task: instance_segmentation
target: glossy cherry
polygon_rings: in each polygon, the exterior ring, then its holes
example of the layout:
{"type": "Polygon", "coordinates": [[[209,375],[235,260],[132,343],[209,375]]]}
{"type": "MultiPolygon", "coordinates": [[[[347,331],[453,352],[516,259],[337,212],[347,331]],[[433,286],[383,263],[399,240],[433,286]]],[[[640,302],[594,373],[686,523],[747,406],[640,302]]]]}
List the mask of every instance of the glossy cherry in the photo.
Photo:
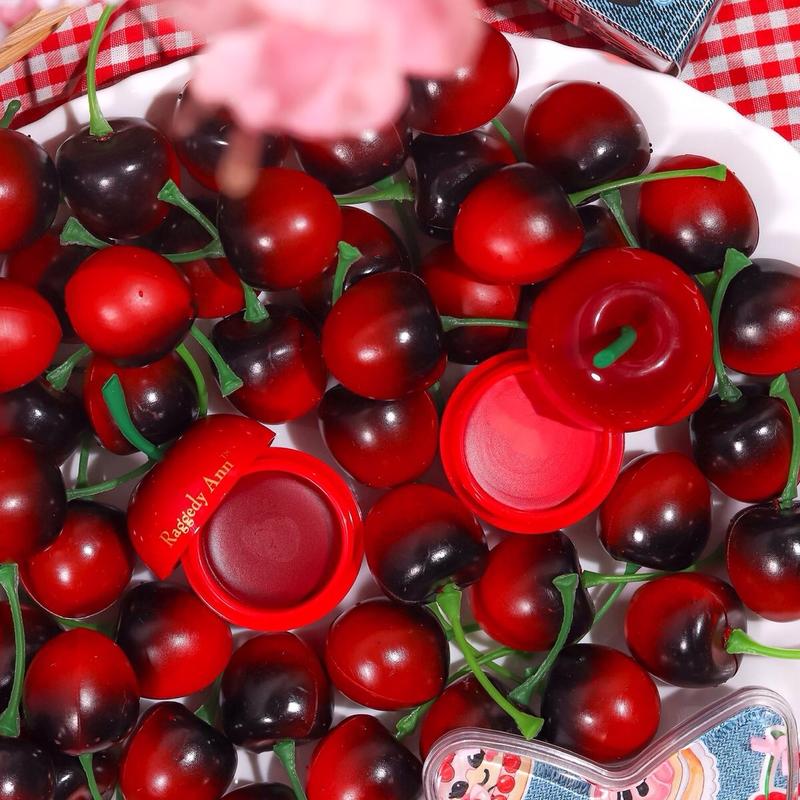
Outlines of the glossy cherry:
{"type": "Polygon", "coordinates": [[[46,643],[35,656],[26,674],[23,699],[26,724],[34,738],[73,756],[103,750],[120,741],[132,730],[138,716],[139,698],[136,678],[130,664],[121,649],[104,635],[91,630],[78,628],[61,633],[46,643]]]}
{"type": "Polygon", "coordinates": [[[391,735],[376,718],[362,714],[349,717],[332,729],[315,749],[309,767],[307,786],[308,800],[416,800],[421,790],[421,765],[417,758],[391,735]]]}
{"type": "Polygon", "coordinates": [[[476,518],[452,495],[435,487],[422,484],[412,484],[394,489],[382,497],[372,508],[365,523],[365,550],[368,565],[379,586],[390,598],[407,603],[431,603],[443,585],[453,582],[461,589],[475,582],[485,570],[489,553],[482,527],[476,518]]]}
{"type": "Polygon", "coordinates": [[[31,440],[41,451],[44,456],[56,463],[61,463],[74,452],[89,424],[80,399],[68,391],[56,391],[45,380],[39,379],[14,390],[0,394],[0,436],[15,436],[31,440]]]}
{"type": "Polygon", "coordinates": [[[345,387],[357,394],[378,399],[389,400],[428,388],[442,375],[446,364],[441,321],[424,283],[412,273],[398,272],[372,275],[360,281],[340,298],[326,319],[322,333],[323,356],[330,371],[345,387]]]}
{"type": "MultiPolygon", "coordinates": [[[[420,273],[440,314],[468,318],[515,319],[520,300],[520,289],[518,285],[486,283],[476,280],[464,263],[457,256],[450,245],[441,245],[427,254],[420,268],[420,273]]],[[[456,363],[475,364],[508,348],[514,331],[508,328],[484,326],[455,328],[446,333],[444,340],[449,360],[456,363]]]]}
{"type": "Polygon", "coordinates": [[[625,638],[631,653],[649,672],[668,683],[679,686],[716,686],[732,678],[738,670],[741,657],[727,653],[725,648],[730,631],[735,628],[746,628],[744,608],[734,589],[727,583],[710,575],[683,573],[663,577],[641,586],[630,600],[625,619],[625,638]]]}
{"type": "MultiPolygon", "coordinates": [[[[78,759],[51,749],[50,754],[53,764],[55,775],[54,791],[52,800],[92,800],[85,773],[78,759]]],[[[117,754],[108,750],[94,756],[92,766],[95,780],[102,800],[111,800],[117,784],[119,766],[117,754]]]]}
{"type": "Polygon", "coordinates": [[[198,393],[192,374],[182,359],[173,352],[160,359],[140,367],[118,367],[110,359],[94,355],[88,363],[84,376],[83,399],[85,408],[93,429],[103,447],[116,454],[125,455],[136,450],[121,433],[108,408],[102,394],[103,385],[115,373],[119,378],[131,419],[136,429],[156,446],[171,441],[185,431],[198,418],[198,393]]]}
{"type": "Polygon", "coordinates": [[[184,339],[195,318],[195,307],[189,282],[175,266],[161,256],[143,248],[127,246],[116,246],[100,250],[83,262],[68,283],[66,289],[66,306],[69,317],[78,335],[92,351],[125,366],[141,366],[162,358],[184,339]]]}
{"type": "Polygon", "coordinates": [[[225,800],[296,800],[295,795],[291,788],[283,784],[275,783],[259,783],[245,786],[225,795],[225,800]]]}
{"type": "Polygon", "coordinates": [[[3,313],[3,325],[0,329],[0,392],[6,392],[20,387],[36,379],[51,362],[61,341],[62,331],[56,315],[49,304],[39,293],[27,286],[4,278],[0,278],[0,307],[3,313]]]}
{"type": "Polygon", "coordinates": [[[235,407],[250,417],[269,424],[281,423],[304,415],[316,407],[323,395],[327,380],[327,371],[323,360],[319,337],[310,320],[302,310],[270,304],[266,309],[268,318],[259,322],[246,322],[243,312],[227,317],[216,324],[212,333],[212,341],[222,357],[245,384],[227,398],[235,407]]]}
{"type": "MultiPolygon", "coordinates": [[[[469,591],[470,603],[476,619],[489,636],[504,645],[528,652],[549,650],[556,641],[563,617],[563,605],[553,579],[560,575],[581,572],[576,551],[570,539],[559,531],[531,536],[514,536],[504,539],[490,551],[488,564],[484,573],[469,591]]],[[[587,633],[593,621],[594,609],[590,596],[579,583],[568,641],[576,641],[587,633]]]]}
{"type": "Polygon", "coordinates": [[[53,765],[48,753],[36,744],[25,739],[5,737],[0,737],[0,800],[52,800],[55,781],[53,765]]]}
{"type": "Polygon", "coordinates": [[[650,147],[648,134],[639,116],[629,104],[613,91],[597,83],[578,81],[568,81],[549,87],[532,105],[525,118],[523,144],[527,160],[549,173],[569,192],[585,189],[604,182],[639,174],[647,167],[650,159],[650,147]]]}
{"type": "Polygon", "coordinates": [[[443,630],[432,614],[423,608],[399,604],[385,599],[372,599],[357,604],[340,615],[331,626],[326,643],[325,664],[334,684],[349,698],[370,708],[392,710],[412,707],[433,699],[443,690],[447,679],[449,664],[449,650],[443,630]]]}
{"type": "Polygon", "coordinates": [[[660,570],[679,570],[688,567],[698,559],[707,544],[711,528],[711,501],[709,483],[691,459],[677,452],[648,453],[635,459],[623,469],[613,489],[600,508],[597,525],[599,538],[605,549],[616,559],[660,570]]]}
{"type": "Polygon", "coordinates": [[[64,522],[67,507],[65,487],[61,473],[53,462],[49,461],[33,443],[27,440],[13,437],[0,437],[0,531],[0,563],[20,561],[50,542],[57,536],[64,522]]]}
{"type": "MultiPolygon", "coordinates": [[[[638,203],[639,235],[642,246],[669,258],[690,274],[721,269],[727,248],[734,248],[749,256],[755,249],[759,235],[758,217],[751,197],[734,173],[728,170],[725,180],[719,181],[708,178],[680,178],[647,183],[642,186],[638,203]]],[[[716,162],[701,156],[684,155],[663,159],[657,166],[658,171],[712,166],[716,162]]]]}
{"type": "Polygon", "coordinates": [[[232,638],[229,626],[186,588],[167,583],[147,582],[134,587],[124,597],[120,608],[116,642],[126,654],[137,677],[142,697],[155,699],[169,699],[193,694],[211,685],[228,663],[232,650],[232,638]]]}
{"type": "Polygon", "coordinates": [[[359,396],[339,384],[326,391],[318,410],[323,438],[337,463],[360,482],[378,488],[396,486],[419,478],[432,464],[438,448],[439,419],[435,404],[428,392],[416,392],[395,400],[373,400],[359,396]]]}
{"type": "Polygon", "coordinates": [[[474,186],[500,168],[514,163],[516,159],[512,150],[504,141],[476,130],[456,136],[445,137],[421,134],[415,137],[411,145],[411,153],[415,174],[415,210],[419,224],[426,233],[437,238],[450,239],[460,205],[474,186]]]}
{"type": "Polygon", "coordinates": [[[619,225],[609,210],[601,205],[580,205],[577,210],[585,231],[584,240],[579,253],[606,247],[624,247],[627,243],[619,225]]]}
{"type": "Polygon", "coordinates": [[[120,787],[125,797],[146,800],[170,800],[181,797],[197,800],[219,800],[232,781],[237,766],[237,755],[234,747],[224,736],[181,704],[174,702],[163,702],[153,706],[146,711],[127,743],[120,767],[120,787]]]}
{"type": "Polygon", "coordinates": [[[530,164],[521,163],[501,168],[473,188],[462,203],[455,222],[453,240],[456,253],[476,277],[488,283],[506,283],[525,284],[548,278],[577,253],[583,241],[583,227],[577,211],[564,190],[543,170],[530,164]]]}
{"type": "Polygon", "coordinates": [[[275,290],[293,288],[320,275],[335,257],[342,230],[342,214],[331,192],[316,179],[297,170],[276,167],[261,170],[257,183],[249,195],[240,199],[220,198],[218,221],[221,239],[226,253],[235,270],[244,281],[257,288],[275,290]]]}
{"type": "Polygon", "coordinates": [[[542,734],[545,740],[600,763],[610,763],[634,756],[650,742],[657,731],[660,719],[660,701],[658,691],[651,677],[632,658],[613,648],[595,644],[576,644],[564,649],[555,662],[542,697],[542,716],[546,719],[542,734]]]}
{"type": "Polygon", "coordinates": [[[503,110],[515,93],[519,76],[519,70],[516,56],[508,41],[496,30],[488,25],[483,25],[484,37],[481,47],[472,64],[459,67],[451,78],[439,79],[416,79],[411,81],[411,102],[408,115],[409,124],[418,131],[436,135],[452,135],[464,133],[480,127],[489,122],[503,110]]]}

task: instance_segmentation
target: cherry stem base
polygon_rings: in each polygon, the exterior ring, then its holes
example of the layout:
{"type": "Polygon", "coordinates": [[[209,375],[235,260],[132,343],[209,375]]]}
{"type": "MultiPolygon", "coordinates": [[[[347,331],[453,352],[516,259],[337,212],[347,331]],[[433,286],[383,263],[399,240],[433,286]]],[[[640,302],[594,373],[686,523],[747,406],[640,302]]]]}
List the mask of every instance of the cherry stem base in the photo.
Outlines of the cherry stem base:
{"type": "Polygon", "coordinates": [[[523,330],[527,330],[528,323],[518,320],[499,319],[489,318],[465,318],[443,315],[440,317],[445,333],[459,328],[470,327],[499,327],[523,330]]]}
{"type": "Polygon", "coordinates": [[[771,397],[781,399],[786,405],[790,414],[792,429],[792,446],[787,481],[778,501],[781,508],[787,510],[791,508],[797,496],[798,490],[798,472],[800,468],[800,413],[796,402],[793,396],[785,373],[772,380],[769,393],[771,397]]]}
{"type": "MultiPolygon", "coordinates": [[[[412,267],[416,268],[421,261],[421,253],[418,238],[418,228],[414,216],[404,201],[396,200],[392,202],[395,215],[403,232],[403,238],[411,260],[412,267]]],[[[393,184],[402,183],[409,185],[407,177],[403,173],[403,177],[399,179],[395,176],[391,176],[375,183],[376,189],[382,189],[393,184]]]]}
{"type": "Polygon", "coordinates": [[[111,245],[95,236],[75,217],[70,217],[65,223],[60,235],[60,244],[64,246],[75,245],[89,247],[95,249],[104,249],[110,247],[111,245]]]}
{"type": "Polygon", "coordinates": [[[396,201],[401,202],[414,200],[414,194],[408,181],[399,181],[379,188],[374,191],[356,195],[338,196],[335,198],[338,204],[343,206],[360,204],[369,202],[396,201]]]}
{"type": "Polygon", "coordinates": [[[614,218],[628,245],[636,248],[640,247],[639,243],[631,229],[626,218],[619,189],[613,189],[602,193],[601,198],[603,202],[609,210],[614,218]]]}
{"type": "Polygon", "coordinates": [[[307,800],[306,793],[298,774],[296,763],[296,748],[294,740],[282,740],[274,745],[273,751],[275,755],[284,767],[297,800],[307,800]]]}
{"type": "Polygon", "coordinates": [[[740,628],[736,628],[729,632],[726,644],[726,651],[731,654],[745,654],[784,659],[800,659],[800,649],[794,648],[784,648],[765,645],[756,641],[740,628]]]}
{"type": "Polygon", "coordinates": [[[105,381],[102,388],[102,395],[110,414],[123,436],[133,447],[147,455],[150,460],[157,461],[163,457],[161,449],[146,438],[141,433],[135,426],[131,418],[122,386],[118,375],[114,374],[105,381]]]}
{"type": "Polygon", "coordinates": [[[208,411],[208,392],[205,378],[195,358],[188,349],[185,344],[181,343],[176,348],[176,353],[184,362],[190,371],[194,381],[198,397],[198,414],[201,418],[206,416],[208,411]]]}
{"type": "Polygon", "coordinates": [[[23,619],[18,595],[19,579],[19,571],[16,564],[1,564],[0,569],[0,583],[8,600],[13,624],[15,649],[13,680],[9,701],[7,706],[0,716],[0,735],[11,737],[18,737],[20,733],[20,715],[19,708],[22,695],[25,666],[25,637],[23,619]]]}
{"type": "Polygon", "coordinates": [[[93,753],[79,755],[79,760],[86,776],[87,783],[92,800],[103,800],[101,795],[94,775],[93,764],[93,753]]]}
{"type": "Polygon", "coordinates": [[[331,299],[333,305],[337,302],[343,294],[346,277],[351,266],[362,257],[362,253],[355,247],[341,240],[338,244],[338,259],[333,282],[331,299]]]}
{"type": "Polygon", "coordinates": [[[66,359],[63,363],[46,374],[46,379],[51,386],[58,391],[64,391],[75,368],[79,363],[91,354],[89,346],[83,345],[66,359]]]}
{"type": "Polygon", "coordinates": [[[204,350],[209,357],[216,368],[220,389],[223,397],[227,396],[243,386],[243,381],[233,371],[224,360],[213,344],[203,332],[194,324],[190,330],[192,336],[204,350]]]}

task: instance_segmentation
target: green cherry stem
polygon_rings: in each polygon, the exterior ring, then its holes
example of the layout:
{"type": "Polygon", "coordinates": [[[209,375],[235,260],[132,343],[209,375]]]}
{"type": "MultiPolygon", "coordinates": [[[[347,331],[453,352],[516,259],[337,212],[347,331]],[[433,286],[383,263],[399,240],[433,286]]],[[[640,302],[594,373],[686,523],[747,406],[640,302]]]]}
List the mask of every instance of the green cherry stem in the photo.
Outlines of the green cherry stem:
{"type": "MultiPolygon", "coordinates": [[[[409,254],[412,267],[417,267],[421,260],[421,253],[417,236],[418,230],[415,218],[404,201],[396,200],[392,203],[395,215],[403,231],[403,238],[409,254]]],[[[394,184],[402,183],[411,187],[405,175],[399,181],[395,175],[376,182],[374,185],[376,189],[383,189],[394,184]]]]}
{"type": "Polygon", "coordinates": [[[715,290],[719,282],[720,276],[719,272],[714,270],[706,272],[694,274],[694,278],[703,288],[715,290]]]}
{"type": "Polygon", "coordinates": [[[83,345],[66,359],[63,363],[46,374],[46,379],[55,390],[62,391],[65,389],[76,366],[92,353],[88,346],[83,345]]]}
{"type": "Polygon", "coordinates": [[[195,711],[195,716],[202,720],[208,724],[213,726],[219,711],[220,701],[220,690],[222,679],[221,674],[214,682],[210,688],[208,696],[204,703],[195,711]]]}
{"type": "Polygon", "coordinates": [[[637,248],[640,246],[628,223],[622,202],[621,194],[619,189],[612,189],[601,194],[601,199],[613,216],[628,245],[637,248]]]}
{"type": "Polygon", "coordinates": [[[514,721],[521,734],[528,740],[535,738],[543,727],[543,720],[539,717],[521,711],[506,698],[489,679],[481,668],[474,650],[467,640],[462,627],[461,618],[461,591],[452,584],[448,584],[440,593],[437,598],[438,605],[453,630],[455,644],[459,647],[467,663],[475,677],[487,693],[501,709],[505,711],[514,721]]]}
{"type": "Polygon", "coordinates": [[[726,651],[731,654],[745,654],[784,659],[800,659],[800,649],[794,648],[784,648],[765,645],[756,641],[742,629],[737,628],[730,631],[726,644],[726,651]]]}
{"type": "Polygon", "coordinates": [[[635,343],[637,339],[637,332],[632,326],[624,325],[620,329],[618,337],[610,344],[595,354],[592,361],[594,367],[598,369],[603,369],[612,365],[623,355],[628,352],[635,343]]]}
{"type": "Polygon", "coordinates": [[[263,322],[269,319],[269,315],[266,309],[259,299],[255,290],[248,284],[241,280],[242,289],[245,301],[245,308],[244,319],[246,322],[255,324],[263,322]]]}
{"type": "Polygon", "coordinates": [[[727,172],[725,165],[716,165],[709,167],[688,169],[670,170],[627,177],[569,194],[569,199],[576,206],[597,195],[601,195],[612,190],[624,188],[628,186],[663,180],[691,177],[703,177],[721,181],[725,180],[727,172]]]}
{"type": "Polygon", "coordinates": [[[525,161],[525,155],[520,146],[508,129],[498,117],[491,120],[492,125],[509,146],[518,162],[525,161]]]}
{"type": "Polygon", "coordinates": [[[15,648],[15,655],[12,687],[7,707],[0,715],[0,735],[12,737],[17,737],[20,733],[20,718],[19,707],[22,694],[25,669],[25,636],[23,620],[18,594],[19,578],[19,572],[16,564],[1,564],[0,569],[0,583],[8,599],[13,624],[15,648]]]}
{"type": "Polygon", "coordinates": [[[181,343],[175,349],[176,353],[184,362],[190,371],[192,375],[196,388],[198,396],[198,414],[200,418],[205,417],[208,411],[208,393],[205,378],[197,362],[185,344],[181,343]]]}
{"type": "Polygon", "coordinates": [[[159,461],[163,456],[161,449],[143,436],[133,423],[128,408],[121,382],[117,374],[113,374],[104,383],[101,391],[108,410],[117,426],[124,437],[133,447],[147,455],[150,460],[159,461]]]}
{"type": "Polygon", "coordinates": [[[138,467],[115,478],[106,480],[99,483],[83,487],[77,487],[67,490],[66,494],[68,500],[73,500],[91,497],[112,491],[118,487],[143,476],[156,464],[152,461],[148,461],[138,467]]]}
{"type": "Polygon", "coordinates": [[[562,622],[555,642],[545,658],[533,674],[508,694],[508,699],[522,705],[527,705],[530,701],[532,695],[546,679],[556,659],[566,643],[573,622],[575,600],[579,579],[577,573],[568,573],[557,577],[552,581],[559,593],[563,608],[562,622]]]}
{"type": "Polygon", "coordinates": [[[287,739],[279,741],[274,745],[273,752],[284,767],[297,800],[307,800],[305,791],[297,771],[296,760],[296,749],[294,740],[287,739]]]}
{"type": "Polygon", "coordinates": [[[109,21],[118,6],[115,2],[105,6],[99,18],[92,35],[88,51],[86,73],[87,95],[90,114],[90,135],[99,138],[107,137],[113,134],[113,130],[101,111],[97,96],[96,69],[99,48],[109,21]]]}
{"type": "Polygon", "coordinates": [[[796,402],[793,396],[785,373],[772,380],[769,393],[771,397],[781,399],[786,405],[790,414],[792,429],[792,446],[787,481],[782,493],[778,499],[780,507],[785,510],[791,508],[797,496],[798,490],[798,472],[800,468],[800,413],[796,402]]]}
{"type": "MultiPolygon", "coordinates": [[[[601,620],[614,604],[624,590],[626,584],[620,583],[615,585],[612,591],[606,600],[595,613],[592,624],[595,625],[601,620]]],[[[624,575],[632,575],[637,573],[641,568],[640,566],[632,563],[626,563],[624,571],[624,575]]]]}
{"type": "Polygon", "coordinates": [[[221,392],[223,396],[227,396],[243,386],[243,381],[233,371],[224,360],[207,336],[194,324],[190,330],[192,336],[204,350],[207,354],[216,368],[221,392]]]}
{"type": "Polygon", "coordinates": [[[527,330],[528,323],[517,320],[486,318],[465,318],[442,315],[441,317],[442,326],[445,332],[449,332],[458,328],[479,326],[490,327],[500,327],[527,330]]]}
{"type": "Polygon", "coordinates": [[[14,117],[19,111],[21,107],[21,102],[16,99],[9,101],[5,109],[1,119],[0,117],[0,129],[9,129],[14,117]]]}
{"type": "Polygon", "coordinates": [[[169,179],[162,188],[157,197],[161,201],[174,206],[182,210],[190,216],[203,227],[212,239],[220,240],[219,234],[218,230],[208,217],[204,214],[192,203],[188,199],[173,180],[169,179]]]}
{"type": "Polygon", "coordinates": [[[76,245],[90,247],[94,249],[104,249],[110,247],[110,244],[98,238],[89,232],[78,219],[74,217],[70,217],[65,224],[60,235],[60,244],[65,246],[72,245],[76,245]]]}
{"type": "Polygon", "coordinates": [[[362,253],[355,247],[341,240],[338,244],[338,257],[337,264],[334,276],[332,291],[332,304],[335,304],[341,297],[344,290],[344,286],[347,274],[351,266],[362,257],[362,253]]]}
{"type": "Polygon", "coordinates": [[[174,264],[183,264],[206,259],[217,259],[224,258],[225,254],[220,243],[216,240],[212,240],[209,244],[202,248],[196,250],[178,253],[161,254],[161,256],[174,264]]]}
{"type": "Polygon", "coordinates": [[[93,764],[93,753],[87,753],[79,756],[79,760],[86,776],[88,786],[92,800],[103,800],[94,775],[93,764]]]}
{"type": "Polygon", "coordinates": [[[369,202],[392,201],[410,201],[414,199],[414,194],[408,181],[399,181],[377,188],[371,192],[366,192],[358,195],[336,196],[337,203],[342,206],[360,204],[369,202]]]}
{"type": "Polygon", "coordinates": [[[89,455],[93,438],[92,434],[87,431],[82,438],[79,457],[78,470],[76,480],[76,488],[85,488],[88,484],[88,465],[89,455]]]}

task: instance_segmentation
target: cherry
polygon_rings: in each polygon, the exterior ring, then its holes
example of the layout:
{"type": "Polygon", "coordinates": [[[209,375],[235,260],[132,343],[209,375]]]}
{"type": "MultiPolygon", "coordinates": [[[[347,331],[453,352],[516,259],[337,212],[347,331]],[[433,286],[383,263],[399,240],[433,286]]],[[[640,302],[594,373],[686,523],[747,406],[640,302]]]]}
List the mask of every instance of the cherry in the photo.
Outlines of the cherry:
{"type": "Polygon", "coordinates": [[[245,282],[257,288],[275,290],[293,288],[320,275],[335,256],[342,231],[342,215],[334,197],[324,185],[312,177],[296,170],[276,167],[261,170],[255,187],[245,198],[235,199],[223,196],[220,200],[218,217],[221,240],[231,264],[245,282]]]}
{"type": "Polygon", "coordinates": [[[421,790],[421,763],[386,730],[375,717],[359,714],[347,718],[330,731],[315,748],[309,767],[307,787],[308,800],[416,800],[421,790]]]}
{"type": "Polygon", "coordinates": [[[513,164],[516,160],[513,152],[506,142],[477,131],[473,131],[458,136],[446,137],[421,134],[415,137],[411,145],[411,153],[416,178],[415,209],[418,221],[425,233],[436,238],[451,239],[457,213],[461,204],[472,189],[482,180],[503,166],[513,164]]]}
{"type": "Polygon", "coordinates": [[[549,173],[569,192],[588,188],[600,183],[640,174],[649,165],[650,149],[648,134],[639,116],[629,104],[613,91],[594,82],[569,81],[556,84],[544,92],[529,109],[524,123],[524,149],[527,160],[549,173]]]}
{"type": "Polygon", "coordinates": [[[679,453],[668,452],[646,454],[635,459],[624,468],[611,492],[600,508],[598,519],[598,535],[603,546],[613,558],[660,570],[679,570],[688,567],[698,559],[707,544],[711,528],[711,500],[709,486],[704,476],[689,458],[679,453]]]}
{"type": "MultiPolygon", "coordinates": [[[[450,246],[445,244],[433,249],[423,260],[420,273],[440,314],[468,318],[515,319],[520,299],[520,288],[511,284],[490,284],[476,280],[450,246]]],[[[465,364],[475,364],[506,349],[513,335],[513,329],[497,327],[476,326],[455,329],[446,333],[444,339],[448,357],[453,362],[465,364]]]]}
{"type": "Polygon", "coordinates": [[[654,675],[670,684],[689,687],[718,685],[732,678],[738,670],[740,658],[725,651],[730,629],[745,627],[746,620],[742,604],[732,587],[718,578],[701,574],[682,573],[663,577],[641,586],[632,597],[625,616],[625,636],[629,649],[638,662],[654,675]]]}
{"type": "Polygon", "coordinates": [[[520,163],[502,168],[480,182],[470,192],[462,203],[455,222],[453,240],[456,253],[476,277],[486,282],[525,284],[545,279],[553,274],[580,249],[583,239],[583,228],[578,213],[564,190],[546,172],[530,164],[520,163]]]}
{"type": "Polygon", "coordinates": [[[477,728],[501,731],[512,734],[517,733],[517,728],[511,717],[492,700],[473,675],[468,675],[449,685],[440,696],[434,700],[423,720],[420,731],[420,755],[425,759],[436,741],[448,732],[463,728],[477,728]]]}
{"type": "Polygon", "coordinates": [[[435,403],[427,392],[416,392],[395,400],[373,400],[360,397],[339,384],[326,391],[318,410],[323,436],[330,451],[340,466],[365,485],[381,488],[396,486],[419,478],[432,464],[438,448],[439,421],[435,403]]]}
{"type": "Polygon", "coordinates": [[[89,501],[78,500],[69,503],[63,528],[56,538],[47,546],[28,557],[21,569],[22,581],[32,598],[51,613],[68,618],[81,618],[96,614],[107,608],[119,598],[130,580],[135,562],[134,554],[128,538],[125,514],[116,508],[89,501]]]}
{"type": "MultiPolygon", "coordinates": [[[[55,773],[55,783],[53,800],[92,800],[85,773],[78,759],[61,753],[57,751],[51,751],[50,756],[52,760],[55,773]]],[[[118,773],[118,760],[117,755],[109,751],[96,754],[92,761],[93,772],[101,800],[111,800],[117,783],[118,773]]]]}
{"type": "MultiPolygon", "coordinates": [[[[749,256],[755,249],[759,235],[758,217],[752,199],[734,173],[729,170],[723,182],[707,178],[680,178],[644,184],[641,189],[638,207],[640,241],[644,247],[670,259],[691,275],[721,268],[727,249],[734,248],[749,256]]],[[[683,155],[666,159],[658,164],[658,171],[705,167],[717,163],[703,156],[683,155]]]]}
{"type": "Polygon", "coordinates": [[[234,747],[225,737],[182,705],[175,702],[161,702],[146,711],[127,743],[122,759],[120,773],[120,787],[125,797],[146,800],[165,800],[182,797],[190,797],[194,800],[219,800],[232,781],[237,766],[237,755],[234,747]]]}
{"type": "Polygon", "coordinates": [[[291,788],[283,784],[273,783],[261,783],[257,784],[251,784],[238,789],[225,795],[226,800],[296,800],[295,795],[291,788]]]}
{"type": "Polygon", "coordinates": [[[270,304],[266,309],[267,318],[259,322],[247,322],[243,312],[227,317],[216,324],[212,333],[212,341],[222,357],[243,381],[243,386],[228,397],[234,406],[248,416],[269,424],[280,423],[301,417],[316,407],[325,391],[327,372],[323,359],[318,335],[305,313],[300,310],[270,304]]]}
{"type": "Polygon", "coordinates": [[[83,262],[66,286],[66,309],[76,332],[91,350],[124,366],[142,366],[164,357],[184,338],[196,316],[190,285],[180,271],[162,256],[142,248],[127,246],[115,246],[100,250],[83,262]]]}
{"type": "Polygon", "coordinates": [[[148,582],[132,588],[122,600],[116,636],[117,643],[127,656],[136,675],[142,697],[157,699],[166,699],[191,695],[211,685],[228,663],[232,648],[232,638],[229,626],[186,588],[166,583],[148,582]]]}
{"type": "Polygon", "coordinates": [[[58,534],[65,520],[67,506],[65,489],[62,475],[54,463],[50,462],[32,442],[14,437],[0,437],[0,531],[0,563],[20,561],[51,542],[58,534]]]}
{"type": "Polygon", "coordinates": [[[23,698],[26,723],[34,738],[71,755],[87,754],[105,749],[122,740],[133,728],[139,712],[139,693],[135,675],[122,650],[108,638],[92,630],[78,628],[61,633],[46,643],[33,658],[26,675],[23,698]]]}
{"type": "Polygon", "coordinates": [[[56,463],[61,463],[74,452],[89,424],[80,399],[70,392],[54,390],[46,381],[39,379],[14,390],[0,394],[0,437],[13,436],[31,440],[40,450],[43,455],[56,463]]]}
{"type": "Polygon", "coordinates": [[[330,371],[345,387],[357,394],[377,399],[390,400],[428,388],[442,375],[446,364],[441,321],[424,283],[410,272],[374,274],[361,280],[339,299],[325,321],[322,333],[323,356],[330,371]]]}
{"type": "MultiPolygon", "coordinates": [[[[508,537],[491,549],[486,570],[470,590],[470,601],[476,620],[489,636],[504,645],[528,652],[546,651],[554,645],[564,616],[563,602],[552,580],[558,576],[581,571],[574,545],[561,531],[530,536],[508,537]]],[[[575,603],[568,641],[575,641],[583,637],[592,625],[594,610],[590,596],[579,583],[575,599],[575,603]]]]}
{"type": "Polygon", "coordinates": [[[449,665],[449,650],[443,630],[432,614],[424,608],[401,605],[385,599],[372,599],[357,604],[341,614],[331,625],[326,643],[325,662],[333,683],[349,698],[370,708],[389,710],[408,708],[428,701],[440,694],[446,683],[449,665]]]}
{"type": "Polygon", "coordinates": [[[394,489],[382,497],[372,508],[365,523],[365,550],[369,568],[383,592],[393,599],[407,603],[431,603],[442,586],[452,582],[462,588],[474,583],[484,571],[488,558],[488,551],[483,530],[476,518],[452,495],[432,486],[416,484],[394,489]]]}
{"type": "Polygon", "coordinates": [[[624,247],[627,243],[618,223],[608,209],[600,205],[583,205],[578,208],[578,213],[585,230],[584,240],[579,253],[606,247],[624,247]]]}
{"type": "Polygon", "coordinates": [[[542,735],[549,742],[601,763],[615,762],[636,755],[650,742],[657,731],[660,719],[660,701],[658,691],[652,679],[632,658],[613,648],[595,644],[575,644],[563,650],[555,662],[542,697],[542,716],[546,719],[542,735]]]}
{"type": "Polygon", "coordinates": [[[37,745],[24,739],[5,737],[0,738],[0,800],[51,800],[53,796],[55,777],[52,762],[48,754],[37,745]]]}
{"type": "Polygon", "coordinates": [[[56,314],[46,300],[34,290],[25,285],[0,277],[0,305],[3,315],[3,325],[0,329],[0,392],[6,392],[20,387],[34,380],[48,366],[55,355],[62,333],[56,314]]]}
{"type": "Polygon", "coordinates": [[[484,25],[484,41],[472,64],[458,68],[452,77],[444,79],[411,80],[411,101],[408,117],[410,125],[418,131],[436,135],[451,135],[464,133],[480,127],[492,120],[508,103],[516,91],[519,75],[519,70],[516,55],[507,40],[497,31],[488,25],[484,25]]]}
{"type": "Polygon", "coordinates": [[[133,424],[146,439],[158,445],[171,441],[188,428],[198,418],[198,393],[192,374],[182,359],[173,352],[160,359],[142,367],[119,367],[107,358],[95,356],[89,361],[84,378],[83,396],[85,408],[93,429],[103,447],[116,454],[125,455],[135,451],[117,426],[103,398],[102,389],[107,380],[115,373],[119,378],[133,424]]]}

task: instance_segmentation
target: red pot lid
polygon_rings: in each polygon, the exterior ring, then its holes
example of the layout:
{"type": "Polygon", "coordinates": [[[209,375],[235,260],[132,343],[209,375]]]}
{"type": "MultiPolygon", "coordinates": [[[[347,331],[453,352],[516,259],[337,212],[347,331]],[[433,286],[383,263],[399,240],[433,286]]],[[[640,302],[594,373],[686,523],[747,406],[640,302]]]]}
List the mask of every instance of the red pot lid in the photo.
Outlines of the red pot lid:
{"type": "Polygon", "coordinates": [[[456,388],[447,405],[441,427],[440,441],[443,466],[455,493],[478,516],[504,530],[520,533],[541,533],[556,530],[577,522],[598,507],[613,486],[621,465],[624,449],[624,433],[589,429],[550,414],[536,391],[536,377],[525,350],[512,350],[491,358],[469,373],[456,388]]]}

